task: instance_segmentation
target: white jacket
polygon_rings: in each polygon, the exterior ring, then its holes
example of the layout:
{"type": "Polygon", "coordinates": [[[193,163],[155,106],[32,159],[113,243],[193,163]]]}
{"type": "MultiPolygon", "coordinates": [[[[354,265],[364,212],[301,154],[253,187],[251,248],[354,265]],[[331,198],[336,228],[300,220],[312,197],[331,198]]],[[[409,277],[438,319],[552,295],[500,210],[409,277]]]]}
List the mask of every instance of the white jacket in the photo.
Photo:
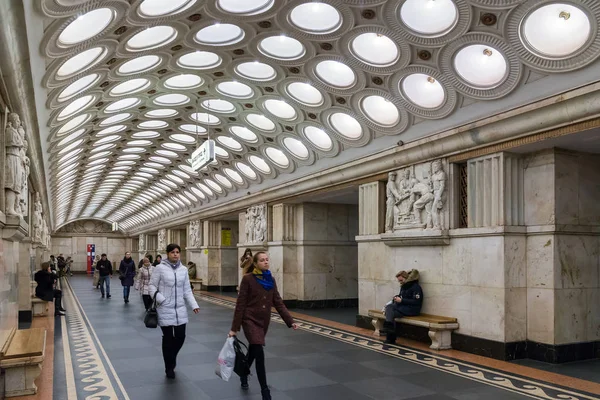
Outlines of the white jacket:
{"type": "Polygon", "coordinates": [[[155,267],[151,265],[148,267],[142,266],[138,271],[136,278],[135,286],[136,290],[141,290],[141,295],[149,295],[149,290],[150,280],[155,267]]]}
{"type": "Polygon", "coordinates": [[[192,309],[199,308],[192,291],[189,280],[187,268],[182,264],[174,270],[165,260],[156,266],[151,276],[149,288],[149,295],[153,296],[158,289],[158,293],[156,297],[157,303],[158,320],[159,326],[179,326],[188,322],[188,316],[185,302],[192,309]]]}

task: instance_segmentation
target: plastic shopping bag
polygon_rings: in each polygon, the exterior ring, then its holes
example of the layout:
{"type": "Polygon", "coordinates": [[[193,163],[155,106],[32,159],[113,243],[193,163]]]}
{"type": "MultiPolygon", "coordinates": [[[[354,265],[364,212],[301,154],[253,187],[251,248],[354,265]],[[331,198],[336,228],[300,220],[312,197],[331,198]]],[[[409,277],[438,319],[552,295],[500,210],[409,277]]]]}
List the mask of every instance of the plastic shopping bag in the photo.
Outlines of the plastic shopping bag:
{"type": "Polygon", "coordinates": [[[386,314],[385,313],[385,310],[387,306],[393,304],[393,301],[389,301],[382,309],[382,313],[386,314]]]}
{"type": "Polygon", "coordinates": [[[215,372],[217,376],[218,376],[225,381],[229,380],[233,372],[235,361],[236,356],[234,346],[235,337],[229,337],[226,341],[218,356],[217,365],[215,372]]]}

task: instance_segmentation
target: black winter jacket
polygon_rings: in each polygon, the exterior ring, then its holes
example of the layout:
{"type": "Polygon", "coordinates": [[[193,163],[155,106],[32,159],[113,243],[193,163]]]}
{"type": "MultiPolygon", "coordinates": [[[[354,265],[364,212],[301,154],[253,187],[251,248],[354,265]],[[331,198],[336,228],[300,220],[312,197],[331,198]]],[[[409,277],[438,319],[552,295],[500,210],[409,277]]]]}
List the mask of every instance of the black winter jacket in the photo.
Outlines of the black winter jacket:
{"type": "Polygon", "coordinates": [[[54,300],[54,289],[53,285],[56,278],[55,274],[44,270],[39,270],[34,276],[37,286],[35,290],[35,296],[45,301],[49,301],[50,302],[54,300]]]}
{"type": "Polygon", "coordinates": [[[407,281],[402,285],[398,296],[402,298],[402,303],[393,303],[396,310],[406,316],[415,316],[420,314],[423,301],[423,291],[418,282],[419,274],[417,270],[412,270],[409,274],[407,281]]]}
{"type": "Polygon", "coordinates": [[[113,273],[112,266],[111,262],[107,259],[108,260],[99,260],[96,264],[96,268],[99,272],[99,276],[105,276],[112,275],[113,273]]]}

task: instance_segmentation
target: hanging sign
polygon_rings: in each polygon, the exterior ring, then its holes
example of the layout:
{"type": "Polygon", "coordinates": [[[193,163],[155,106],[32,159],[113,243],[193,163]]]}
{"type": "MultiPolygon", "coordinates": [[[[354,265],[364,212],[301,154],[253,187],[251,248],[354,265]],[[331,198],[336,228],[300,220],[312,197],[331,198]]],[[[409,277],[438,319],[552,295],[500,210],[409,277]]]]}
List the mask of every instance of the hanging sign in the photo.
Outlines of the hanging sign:
{"type": "Polygon", "coordinates": [[[199,148],[192,153],[191,162],[191,166],[193,170],[198,170],[209,164],[211,162],[215,160],[215,144],[214,140],[209,139],[204,142],[199,148]]]}

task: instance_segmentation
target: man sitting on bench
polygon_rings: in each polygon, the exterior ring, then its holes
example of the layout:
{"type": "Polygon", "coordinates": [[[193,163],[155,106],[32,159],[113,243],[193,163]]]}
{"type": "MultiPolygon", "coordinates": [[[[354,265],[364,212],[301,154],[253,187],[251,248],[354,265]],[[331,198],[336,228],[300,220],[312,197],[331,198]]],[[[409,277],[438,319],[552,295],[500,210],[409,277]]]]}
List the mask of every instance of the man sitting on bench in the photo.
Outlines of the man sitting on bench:
{"type": "Polygon", "coordinates": [[[37,283],[37,286],[35,290],[35,296],[45,301],[50,302],[54,301],[55,307],[55,316],[64,315],[66,310],[62,308],[62,291],[54,288],[54,283],[58,277],[51,271],[50,262],[43,262],[40,270],[34,275],[34,279],[37,283]]]}
{"type": "Polygon", "coordinates": [[[396,329],[395,318],[400,318],[404,316],[416,316],[420,314],[423,300],[423,292],[418,282],[419,276],[418,270],[414,269],[408,272],[402,270],[395,275],[401,286],[399,294],[392,299],[385,307],[384,313],[386,320],[384,324],[383,332],[386,333],[386,344],[395,344],[396,340],[396,329]]]}

